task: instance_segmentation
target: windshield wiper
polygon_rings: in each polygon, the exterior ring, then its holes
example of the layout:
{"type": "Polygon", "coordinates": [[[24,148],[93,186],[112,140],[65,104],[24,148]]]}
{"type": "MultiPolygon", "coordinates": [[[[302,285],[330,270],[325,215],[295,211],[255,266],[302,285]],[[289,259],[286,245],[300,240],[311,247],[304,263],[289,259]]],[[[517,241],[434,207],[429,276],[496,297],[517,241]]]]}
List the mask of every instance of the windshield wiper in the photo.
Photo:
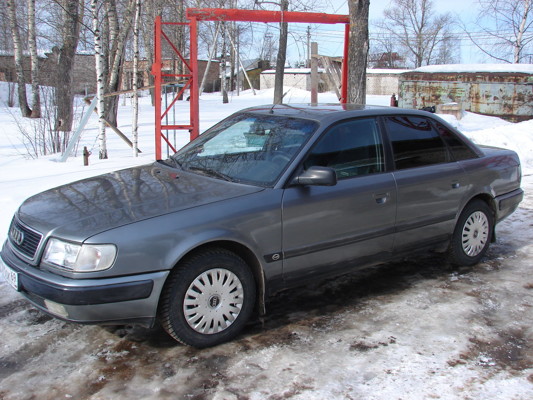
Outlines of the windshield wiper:
{"type": "Polygon", "coordinates": [[[163,160],[157,160],[157,162],[162,164],[166,166],[175,168],[176,167],[180,167],[181,169],[181,164],[176,160],[174,158],[170,157],[170,158],[163,160]]]}
{"type": "Polygon", "coordinates": [[[214,177],[222,179],[226,181],[233,182],[235,182],[235,180],[228,176],[216,170],[204,167],[199,167],[193,166],[188,168],[188,170],[199,172],[205,175],[214,177]]]}

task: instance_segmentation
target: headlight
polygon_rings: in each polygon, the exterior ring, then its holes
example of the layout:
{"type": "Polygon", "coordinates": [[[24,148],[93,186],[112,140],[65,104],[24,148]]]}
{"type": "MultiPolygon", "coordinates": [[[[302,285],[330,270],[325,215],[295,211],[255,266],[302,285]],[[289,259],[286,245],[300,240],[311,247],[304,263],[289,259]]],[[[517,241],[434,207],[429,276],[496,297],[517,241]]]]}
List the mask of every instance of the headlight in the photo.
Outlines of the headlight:
{"type": "Polygon", "coordinates": [[[75,243],[67,242],[53,238],[48,241],[43,258],[43,262],[50,265],[75,272],[91,272],[104,270],[110,268],[116,256],[116,246],[109,244],[101,244],[97,245],[85,244],[80,245],[75,243]]]}

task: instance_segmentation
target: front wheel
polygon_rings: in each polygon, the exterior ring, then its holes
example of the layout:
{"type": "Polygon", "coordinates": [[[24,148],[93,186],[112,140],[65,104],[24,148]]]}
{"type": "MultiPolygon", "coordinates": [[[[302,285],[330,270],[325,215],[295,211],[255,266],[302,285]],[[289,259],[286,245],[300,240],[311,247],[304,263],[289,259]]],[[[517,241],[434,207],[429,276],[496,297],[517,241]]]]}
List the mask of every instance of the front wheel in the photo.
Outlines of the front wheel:
{"type": "Polygon", "coordinates": [[[450,251],[452,262],[457,264],[470,266],[478,263],[487,251],[492,237],[494,223],[494,219],[492,211],[486,203],[480,200],[474,200],[465,207],[458,220],[451,242],[450,251]]]}
{"type": "Polygon", "coordinates": [[[160,316],[163,327],[173,338],[184,344],[199,348],[213,346],[230,340],[238,334],[248,319],[253,309],[255,298],[255,285],[253,275],[245,262],[235,254],[224,249],[210,249],[197,254],[189,258],[172,273],[163,291],[160,310],[160,316]]]}

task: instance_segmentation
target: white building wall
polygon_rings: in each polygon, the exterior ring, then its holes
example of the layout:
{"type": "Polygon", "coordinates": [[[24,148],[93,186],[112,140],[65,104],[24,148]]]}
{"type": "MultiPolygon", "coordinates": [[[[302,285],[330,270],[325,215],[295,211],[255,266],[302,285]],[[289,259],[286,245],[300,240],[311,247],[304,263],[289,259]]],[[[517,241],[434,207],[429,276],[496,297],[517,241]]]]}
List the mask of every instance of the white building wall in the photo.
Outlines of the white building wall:
{"type": "MultiPolygon", "coordinates": [[[[285,69],[284,82],[284,86],[297,88],[310,91],[311,89],[311,85],[310,68],[301,68],[299,69],[285,69]]],[[[260,89],[274,88],[275,76],[275,70],[266,70],[261,73],[260,78],[260,89]]],[[[329,88],[329,80],[322,69],[319,69],[319,91],[323,91],[334,90],[329,88]]]]}
{"type": "Polygon", "coordinates": [[[407,70],[376,69],[367,69],[367,94],[372,95],[390,95],[394,94],[398,95],[399,91],[399,78],[401,73],[409,71],[407,70]]]}
{"type": "MultiPolygon", "coordinates": [[[[372,95],[390,95],[399,93],[399,78],[400,74],[409,70],[370,69],[367,72],[367,94],[372,95]]],[[[310,91],[311,90],[310,69],[303,68],[301,69],[285,69],[284,86],[288,86],[310,91]]],[[[260,78],[260,89],[274,88],[275,70],[266,70],[261,73],[260,78]]],[[[332,91],[335,89],[331,85],[330,81],[322,69],[319,69],[319,74],[320,84],[319,91],[332,91]]]]}

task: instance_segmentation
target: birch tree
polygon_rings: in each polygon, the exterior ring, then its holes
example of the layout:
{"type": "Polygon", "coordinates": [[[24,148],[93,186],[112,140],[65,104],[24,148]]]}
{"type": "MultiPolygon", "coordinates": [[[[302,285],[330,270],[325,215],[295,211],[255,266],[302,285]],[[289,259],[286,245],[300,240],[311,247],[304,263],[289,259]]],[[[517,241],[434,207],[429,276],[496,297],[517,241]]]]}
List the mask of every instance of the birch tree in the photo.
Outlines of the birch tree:
{"type": "Polygon", "coordinates": [[[39,63],[37,49],[35,17],[35,0],[28,0],[28,44],[30,52],[31,74],[32,90],[31,113],[31,118],[40,118],[41,114],[40,94],[39,75],[39,63]]]}
{"type": "Polygon", "coordinates": [[[101,34],[99,23],[98,0],[91,0],[91,10],[93,29],[94,38],[95,58],[96,70],[97,90],[96,94],[97,98],[97,107],[99,119],[98,137],[99,147],[99,159],[108,159],[106,139],[105,118],[104,85],[104,76],[101,37],[101,34]]]}
{"type": "Polygon", "coordinates": [[[24,74],[23,55],[23,51],[17,15],[15,0],[7,0],[8,14],[11,30],[14,52],[14,59],[17,79],[19,107],[23,117],[31,117],[31,110],[28,104],[25,86],[26,82],[24,74]]]}
{"type": "MultiPolygon", "coordinates": [[[[154,86],[154,77],[151,73],[151,67],[154,61],[153,55],[154,53],[153,41],[154,33],[154,25],[156,16],[161,15],[163,6],[161,0],[145,0],[143,3],[143,9],[141,25],[141,33],[143,41],[143,46],[145,50],[146,64],[146,70],[144,71],[148,77],[148,82],[150,86],[154,86]]],[[[154,90],[153,87],[150,91],[152,105],[154,105],[154,90]]]]}
{"type": "Polygon", "coordinates": [[[481,30],[483,35],[478,34],[474,35],[466,31],[472,41],[483,53],[496,60],[509,63],[523,63],[531,62],[533,38],[533,0],[479,0],[481,10],[476,24],[481,30]]]}
{"type": "Polygon", "coordinates": [[[137,0],[135,7],[135,11],[133,33],[133,119],[132,123],[133,149],[133,154],[136,158],[138,155],[138,85],[137,77],[139,60],[139,29],[141,13],[141,0],[137,0]]]}
{"type": "Polygon", "coordinates": [[[13,49],[12,40],[10,20],[8,12],[7,2],[3,1],[0,4],[0,50],[5,51],[9,51],[13,49]]]}
{"type": "Polygon", "coordinates": [[[222,34],[223,39],[222,48],[222,54],[220,62],[220,74],[221,82],[222,102],[225,104],[229,102],[227,86],[227,45],[226,41],[227,33],[226,28],[225,21],[221,21],[223,33],[222,34]]]}
{"type": "MultiPolygon", "coordinates": [[[[116,0],[104,0],[105,9],[104,16],[104,32],[101,31],[101,37],[102,53],[106,56],[102,58],[104,64],[103,68],[104,74],[105,92],[110,93],[118,91],[123,68],[127,40],[132,28],[133,17],[136,0],[127,0],[123,6],[121,14],[118,12],[116,0]]],[[[110,96],[105,98],[105,117],[108,122],[113,125],[117,126],[117,115],[119,100],[118,96],[110,96]]]]}

